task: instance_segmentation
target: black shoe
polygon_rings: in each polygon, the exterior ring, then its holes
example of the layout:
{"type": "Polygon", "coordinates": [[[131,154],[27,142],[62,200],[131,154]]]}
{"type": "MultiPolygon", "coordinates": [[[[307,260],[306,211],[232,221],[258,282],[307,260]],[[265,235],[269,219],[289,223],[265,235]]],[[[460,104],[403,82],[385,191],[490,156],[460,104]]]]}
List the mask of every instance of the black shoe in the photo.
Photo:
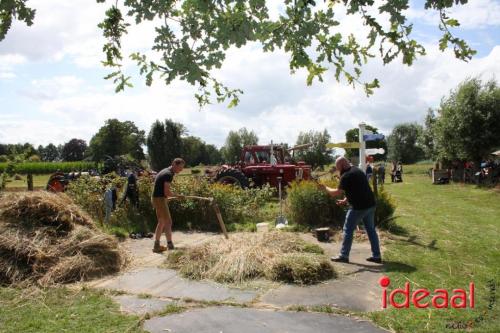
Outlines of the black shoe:
{"type": "Polygon", "coordinates": [[[349,259],[345,257],[338,255],[340,256],[331,257],[331,261],[337,262],[348,263],[349,263],[349,259]]]}
{"type": "Polygon", "coordinates": [[[174,245],[172,241],[168,241],[167,244],[168,251],[169,250],[173,250],[175,249],[174,245]]]}
{"type": "Polygon", "coordinates": [[[370,258],[366,258],[366,261],[377,263],[381,264],[382,263],[382,259],[380,258],[372,257],[368,257],[370,258]]]}

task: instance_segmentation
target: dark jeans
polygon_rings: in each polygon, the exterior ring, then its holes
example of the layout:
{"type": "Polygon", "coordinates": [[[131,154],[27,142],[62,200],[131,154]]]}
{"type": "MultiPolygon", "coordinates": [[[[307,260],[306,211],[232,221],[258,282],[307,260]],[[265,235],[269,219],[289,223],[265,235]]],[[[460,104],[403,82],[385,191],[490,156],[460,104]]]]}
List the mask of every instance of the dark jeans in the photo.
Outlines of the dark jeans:
{"type": "Polygon", "coordinates": [[[375,206],[370,208],[361,210],[355,210],[351,208],[347,212],[343,229],[343,241],[340,255],[345,258],[349,258],[349,254],[351,249],[354,231],[359,221],[362,220],[371,245],[372,256],[376,258],[381,258],[379,239],[374,224],[375,206]]]}

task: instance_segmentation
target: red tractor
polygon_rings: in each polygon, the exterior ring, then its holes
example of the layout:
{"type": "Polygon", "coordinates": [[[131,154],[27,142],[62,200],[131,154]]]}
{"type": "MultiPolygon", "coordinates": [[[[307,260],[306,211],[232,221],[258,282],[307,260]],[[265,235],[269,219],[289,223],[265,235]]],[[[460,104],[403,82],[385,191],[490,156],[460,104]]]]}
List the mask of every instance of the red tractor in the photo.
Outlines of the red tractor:
{"type": "Polygon", "coordinates": [[[312,145],[302,145],[287,149],[281,146],[273,146],[272,144],[265,146],[254,145],[252,146],[245,146],[241,152],[240,161],[233,165],[224,165],[216,171],[214,177],[217,182],[225,184],[235,184],[244,188],[261,186],[265,184],[269,184],[274,187],[278,187],[278,178],[281,178],[281,183],[285,186],[296,180],[306,180],[311,179],[311,166],[301,162],[293,163],[293,157],[289,154],[295,150],[309,148],[312,145]]]}

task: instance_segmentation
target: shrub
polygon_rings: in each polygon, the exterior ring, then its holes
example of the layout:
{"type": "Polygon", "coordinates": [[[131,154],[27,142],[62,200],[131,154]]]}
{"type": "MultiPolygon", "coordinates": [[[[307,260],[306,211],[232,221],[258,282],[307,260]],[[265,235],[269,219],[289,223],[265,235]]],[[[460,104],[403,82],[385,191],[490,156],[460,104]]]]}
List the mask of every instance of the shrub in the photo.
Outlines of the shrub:
{"type": "MultiPolygon", "coordinates": [[[[301,181],[303,182],[293,183],[289,189],[286,204],[287,211],[292,222],[297,224],[311,227],[324,226],[335,226],[339,227],[343,226],[345,215],[344,209],[336,205],[336,198],[332,198],[324,191],[318,188],[317,183],[310,181],[301,181]]],[[[383,187],[379,187],[376,199],[376,209],[375,220],[376,226],[382,229],[390,229],[393,225],[393,220],[392,218],[396,208],[395,204],[389,193],[385,191],[383,187]]],[[[338,182],[334,179],[321,182],[326,185],[334,188],[338,187],[338,182]]]]}
{"type": "MultiPolygon", "coordinates": [[[[172,185],[173,193],[206,197],[212,197],[219,207],[224,220],[229,230],[238,229],[234,224],[243,225],[247,223],[253,223],[260,222],[263,214],[259,209],[273,196],[273,190],[268,187],[257,189],[244,190],[238,187],[219,184],[211,184],[206,179],[191,177],[176,177],[172,185]]],[[[110,222],[112,225],[122,227],[130,232],[144,232],[153,231],[156,226],[156,215],[151,203],[151,198],[153,186],[153,180],[148,177],[140,177],[137,183],[139,194],[139,205],[137,209],[128,204],[117,208],[112,215],[110,222]]],[[[92,177],[84,176],[70,183],[67,192],[73,199],[98,221],[103,221],[105,216],[105,209],[103,200],[106,187],[110,184],[121,185],[124,192],[125,179],[118,177],[114,174],[110,174],[103,177],[92,177]]],[[[208,202],[193,200],[171,200],[169,206],[175,228],[205,230],[219,230],[219,226],[213,209],[208,202]]]]}
{"type": "Polygon", "coordinates": [[[376,205],[377,205],[376,209],[375,222],[376,226],[382,229],[390,229],[393,225],[393,215],[395,211],[396,207],[394,201],[388,192],[384,190],[384,186],[378,188],[378,194],[376,200],[376,205]]]}
{"type": "MultiPolygon", "coordinates": [[[[286,207],[290,220],[294,223],[301,225],[305,225],[313,227],[330,225],[339,226],[343,226],[344,213],[343,208],[336,205],[336,199],[331,197],[323,190],[318,187],[317,183],[310,181],[303,181],[299,182],[295,182],[288,188],[287,192],[286,207]]],[[[329,180],[327,186],[337,187],[335,180],[329,180]]]]}

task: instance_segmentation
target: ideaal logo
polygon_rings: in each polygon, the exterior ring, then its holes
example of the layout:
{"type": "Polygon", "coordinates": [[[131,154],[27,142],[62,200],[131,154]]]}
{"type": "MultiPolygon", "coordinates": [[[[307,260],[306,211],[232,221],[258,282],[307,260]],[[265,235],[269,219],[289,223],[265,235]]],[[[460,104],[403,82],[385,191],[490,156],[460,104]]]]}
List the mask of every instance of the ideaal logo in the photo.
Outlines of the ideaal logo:
{"type": "Polygon", "coordinates": [[[406,282],[403,289],[397,288],[391,291],[388,296],[387,288],[391,282],[387,276],[385,276],[379,279],[379,283],[383,289],[382,294],[382,308],[387,308],[388,303],[395,308],[409,308],[411,303],[417,308],[426,308],[430,307],[439,308],[449,308],[450,306],[453,308],[474,308],[474,295],[475,287],[473,282],[469,282],[469,289],[453,289],[451,293],[444,289],[435,289],[432,293],[429,289],[421,288],[412,291],[409,282],[406,282]],[[395,299],[397,295],[402,295],[404,298],[402,303],[397,303],[395,299]],[[431,301],[427,300],[429,296],[431,296],[431,301]]]}

